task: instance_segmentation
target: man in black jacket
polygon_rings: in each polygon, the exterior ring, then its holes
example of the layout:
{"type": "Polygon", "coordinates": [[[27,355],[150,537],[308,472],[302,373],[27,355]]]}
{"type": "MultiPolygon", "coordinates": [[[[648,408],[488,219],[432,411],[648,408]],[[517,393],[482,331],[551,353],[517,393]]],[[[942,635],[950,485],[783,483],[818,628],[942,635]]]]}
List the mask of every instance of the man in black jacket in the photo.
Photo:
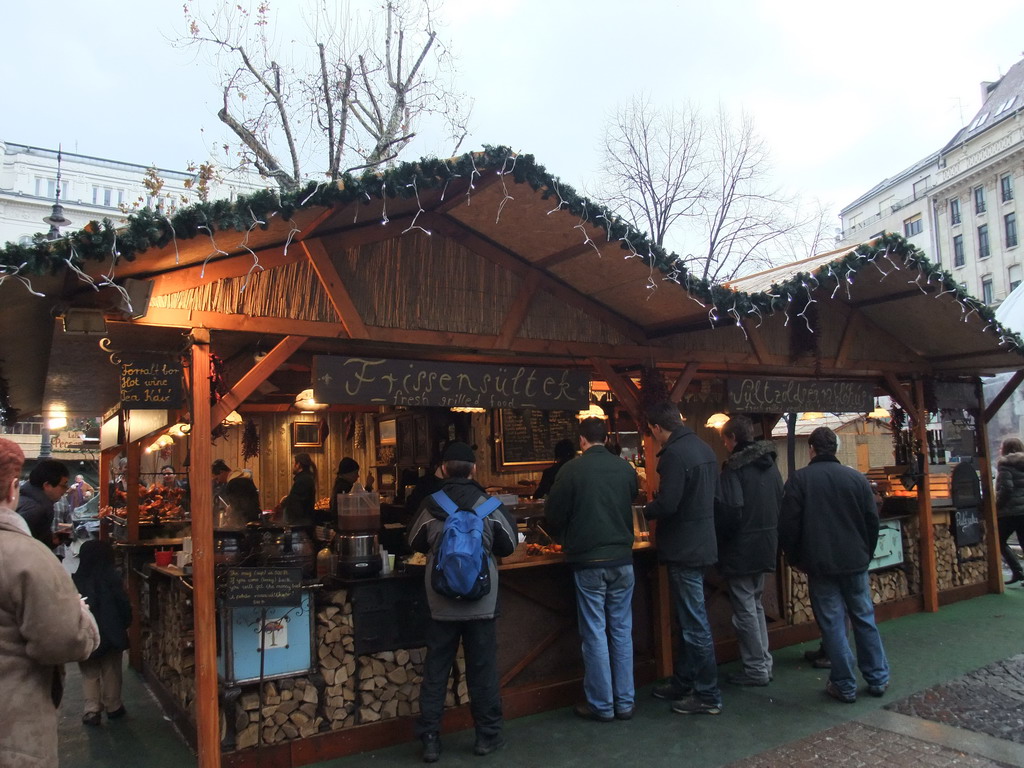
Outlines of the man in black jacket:
{"type": "Polygon", "coordinates": [[[574,711],[580,717],[601,722],[631,719],[634,708],[632,625],[632,597],[634,589],[632,546],[634,541],[632,503],[637,491],[636,473],[631,466],[606,448],[607,429],[602,418],[586,418],[579,424],[579,445],[583,455],[569,461],[561,468],[547,497],[545,508],[547,529],[563,544],[566,558],[573,570],[584,665],[584,689],[586,701],[578,704],[574,711]]]}
{"type": "Polygon", "coordinates": [[[857,691],[853,654],[847,638],[846,617],[851,621],[857,648],[857,663],[872,696],[883,696],[889,682],[889,667],[876,624],[867,569],[876,547],[879,529],[879,517],[870,483],[862,473],[841,464],[835,456],[839,444],[835,433],[826,427],[818,427],[809,437],[811,459],[808,466],[793,473],[785,486],[779,528],[780,542],[792,565],[807,574],[811,603],[821,631],[824,649],[831,662],[831,674],[825,693],[844,703],[855,703],[857,691]]]}
{"type": "Polygon", "coordinates": [[[658,461],[659,490],[657,498],[645,507],[645,516],[656,522],[655,539],[660,561],[667,565],[671,594],[679,627],[679,642],[674,653],[674,674],[670,681],[654,688],[654,697],[673,700],[672,711],[681,714],[720,714],[722,706],[713,641],[705,606],[703,581],[705,569],[718,561],[714,522],[714,499],[718,474],[716,457],[711,448],[683,423],[677,404],[666,401],[648,408],[647,419],[653,438],[662,446],[658,461]]]}
{"type": "Polygon", "coordinates": [[[772,657],[769,650],[766,622],[762,601],[765,573],[776,570],[778,520],[783,491],[783,481],[777,466],[774,444],[766,440],[754,441],[752,420],[743,415],[732,417],[722,428],[722,440],[731,454],[723,466],[715,506],[715,519],[719,555],[718,570],[727,583],[743,671],[728,677],[729,683],[746,686],[767,686],[772,677],[772,657]]]}
{"type": "Polygon", "coordinates": [[[41,459],[30,472],[28,480],[21,485],[17,511],[26,521],[33,537],[44,544],[52,550],[60,544],[62,539],[54,530],[54,505],[64,495],[68,488],[69,473],[67,467],[61,462],[51,459],[41,459]]]}

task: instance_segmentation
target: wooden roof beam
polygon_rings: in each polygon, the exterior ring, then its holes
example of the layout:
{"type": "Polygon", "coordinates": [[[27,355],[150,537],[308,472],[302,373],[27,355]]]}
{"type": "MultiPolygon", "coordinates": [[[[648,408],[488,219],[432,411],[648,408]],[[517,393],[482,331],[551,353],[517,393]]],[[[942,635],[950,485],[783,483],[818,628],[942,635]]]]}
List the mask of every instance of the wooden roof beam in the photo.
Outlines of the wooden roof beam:
{"type": "Polygon", "coordinates": [[[495,342],[495,348],[502,349],[507,349],[521,328],[540,283],[540,274],[535,271],[531,271],[523,282],[503,322],[502,327],[495,342]]]}
{"type": "Polygon", "coordinates": [[[648,340],[642,328],[545,272],[534,268],[528,261],[458,221],[444,216],[424,215],[424,226],[451,238],[471,251],[525,279],[531,270],[540,274],[540,287],[570,305],[612,327],[617,331],[633,341],[642,344],[648,340]]]}
{"type": "Polygon", "coordinates": [[[623,405],[629,412],[637,425],[642,424],[642,410],[639,395],[628,376],[622,376],[614,369],[608,360],[594,357],[590,359],[590,363],[601,377],[609,386],[623,405]]]}
{"type": "Polygon", "coordinates": [[[211,423],[215,425],[219,424],[257,389],[282,364],[307,341],[307,336],[287,336],[254,365],[211,410],[211,423]]]}
{"type": "Polygon", "coordinates": [[[541,258],[532,264],[537,267],[546,270],[582,255],[593,251],[592,243],[585,242],[584,243],[576,244],[560,251],[541,258]]]}
{"type": "Polygon", "coordinates": [[[686,390],[696,374],[700,366],[698,362],[694,361],[686,364],[680,374],[670,391],[669,400],[676,403],[680,402],[686,390]]]}
{"type": "Polygon", "coordinates": [[[367,329],[347,289],[321,240],[318,238],[300,242],[300,246],[306,254],[327,293],[341,324],[349,337],[359,339],[370,338],[367,329]]]}
{"type": "Polygon", "coordinates": [[[985,409],[983,419],[986,423],[991,421],[1002,406],[1024,380],[1024,370],[1018,370],[994,398],[990,402],[985,409]]]}

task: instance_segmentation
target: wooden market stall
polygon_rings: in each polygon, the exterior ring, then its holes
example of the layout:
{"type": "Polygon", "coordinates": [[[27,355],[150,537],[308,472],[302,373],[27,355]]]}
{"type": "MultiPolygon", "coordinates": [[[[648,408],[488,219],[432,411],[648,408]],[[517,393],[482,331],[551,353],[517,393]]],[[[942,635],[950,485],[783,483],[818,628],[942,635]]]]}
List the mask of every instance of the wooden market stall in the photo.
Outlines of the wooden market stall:
{"type": "MultiPolygon", "coordinates": [[[[267,507],[287,492],[293,451],[314,453],[319,468],[318,495],[327,496],[337,461],[349,454],[395,502],[403,498],[402,468],[421,474],[442,440],[458,437],[476,442],[483,483],[513,493],[536,476],[537,450],[506,462],[515,441],[509,419],[529,411],[571,413],[599,395],[625,433],[643,431],[645,397],[678,400],[690,425],[721,453],[720,441],[704,421],[715,412],[750,412],[769,430],[780,414],[795,411],[868,411],[877,394],[888,394],[902,407],[912,439],[905,467],[917,491],[902,511],[905,561],[891,565],[914,589],[879,606],[880,616],[938,609],[942,602],[1001,589],[985,439],[976,440],[985,496],[982,512],[981,572],[948,585],[936,567],[936,530],[950,524],[934,510],[927,450],[927,412],[950,411],[983,433],[986,411],[977,382],[980,375],[1024,368],[1019,340],[997,327],[989,312],[896,235],[710,289],[618,218],[576,196],[527,156],[497,148],[447,161],[422,161],[332,187],[316,186],[284,201],[269,193],[230,204],[200,204],[167,219],[143,212],[118,232],[99,224],[38,250],[2,252],[6,262],[44,266],[31,294],[10,280],[0,283],[6,312],[24,313],[22,330],[0,329],[0,358],[20,361],[18,350],[32,351],[24,367],[4,365],[10,402],[26,412],[45,412],[59,401],[71,410],[108,413],[106,465],[124,450],[128,477],[125,547],[139,623],[134,629],[133,663],[145,669],[155,689],[195,737],[200,765],[299,765],[411,738],[411,690],[421,658],[416,573],[353,582],[306,578],[295,592],[297,647],[310,651],[263,686],[248,672],[229,669],[225,617],[255,606],[230,605],[217,559],[210,467],[216,457],[250,469],[267,507]],[[182,421],[189,435],[165,450],[190,469],[192,572],[154,566],[138,518],[137,477],[146,461],[143,448],[182,421]],[[182,401],[119,409],[124,360],[184,364],[182,401]],[[357,627],[378,620],[367,604],[410,620],[377,628],[389,637],[370,644],[357,627]],[[86,339],[63,329],[68,318],[84,314],[101,320],[102,333],[86,339]],[[305,415],[294,404],[307,388],[325,409],[305,415]],[[83,273],[59,269],[71,245],[83,273]],[[245,428],[221,426],[232,412],[241,413],[245,428]],[[451,407],[483,408],[484,413],[452,414],[451,407]]],[[[578,691],[581,666],[571,631],[572,591],[568,570],[557,556],[503,564],[501,586],[508,626],[499,660],[506,710],[513,716],[569,703],[578,691]]],[[[671,626],[664,573],[641,545],[636,610],[638,676],[646,681],[670,669],[671,626]]],[[[783,565],[770,592],[773,645],[808,639],[817,629],[794,608],[801,598],[800,581],[783,565]]],[[[721,594],[709,592],[720,659],[736,654],[721,594]]],[[[447,727],[468,725],[464,694],[455,675],[447,727]]],[[[644,440],[645,492],[656,490],[652,448],[644,440]]]]}

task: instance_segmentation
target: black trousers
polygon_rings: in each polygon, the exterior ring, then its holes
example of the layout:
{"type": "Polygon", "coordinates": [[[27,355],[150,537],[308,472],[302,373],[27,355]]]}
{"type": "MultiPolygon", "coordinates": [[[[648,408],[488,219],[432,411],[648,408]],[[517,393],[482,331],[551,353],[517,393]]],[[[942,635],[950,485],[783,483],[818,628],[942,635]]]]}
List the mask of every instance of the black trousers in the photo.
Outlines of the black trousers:
{"type": "Polygon", "coordinates": [[[464,648],[468,689],[470,697],[470,708],[478,736],[491,737],[501,733],[503,721],[497,669],[496,619],[456,622],[430,620],[427,629],[427,651],[420,692],[420,714],[416,726],[416,736],[439,732],[449,681],[460,640],[464,648]]]}
{"type": "Polygon", "coordinates": [[[1000,537],[1002,557],[1014,576],[1024,579],[1024,569],[1009,545],[1008,540],[1013,533],[1017,534],[1019,546],[1024,547],[1024,514],[997,518],[1000,537]]]}

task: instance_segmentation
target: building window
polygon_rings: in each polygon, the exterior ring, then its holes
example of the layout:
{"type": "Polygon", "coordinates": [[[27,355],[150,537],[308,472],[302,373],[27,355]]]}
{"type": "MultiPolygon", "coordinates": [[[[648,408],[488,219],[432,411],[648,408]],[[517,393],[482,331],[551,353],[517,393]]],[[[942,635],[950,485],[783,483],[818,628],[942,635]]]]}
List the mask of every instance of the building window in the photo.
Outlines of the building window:
{"type": "Polygon", "coordinates": [[[979,214],[984,213],[986,209],[985,200],[984,188],[980,186],[974,189],[975,212],[979,214]]]}
{"type": "Polygon", "coordinates": [[[924,197],[930,185],[930,177],[926,177],[914,183],[913,188],[914,200],[924,197]]]}
{"type": "Polygon", "coordinates": [[[1001,198],[1002,202],[1007,202],[1013,200],[1013,195],[1012,176],[1008,174],[1001,177],[1000,184],[1001,198]]]}
{"type": "Polygon", "coordinates": [[[984,259],[990,256],[990,249],[988,228],[987,225],[980,225],[977,230],[978,236],[978,259],[984,259]]]}
{"type": "Polygon", "coordinates": [[[950,209],[951,225],[959,225],[961,222],[961,213],[960,202],[958,198],[955,198],[950,201],[950,209]]]}
{"type": "Polygon", "coordinates": [[[990,274],[982,277],[981,285],[982,289],[982,300],[987,304],[992,304],[994,300],[994,294],[992,277],[990,274]]]}
{"type": "Polygon", "coordinates": [[[1022,269],[1020,265],[1013,265],[1008,268],[1008,276],[1009,290],[1012,291],[1020,285],[1022,281],[1022,269]]]}
{"type": "Polygon", "coordinates": [[[100,188],[96,186],[92,186],[92,204],[96,206],[99,202],[100,188]]]}
{"type": "Polygon", "coordinates": [[[905,237],[911,237],[920,233],[921,233],[923,227],[922,216],[918,214],[918,216],[908,219],[904,221],[904,227],[905,237]]]}
{"type": "Polygon", "coordinates": [[[956,235],[953,239],[953,247],[954,267],[962,267],[965,263],[965,255],[963,239],[963,235],[956,235]]]}
{"type": "Polygon", "coordinates": [[[1015,212],[1004,215],[1004,230],[1006,247],[1011,248],[1017,246],[1018,240],[1015,212]]]}

